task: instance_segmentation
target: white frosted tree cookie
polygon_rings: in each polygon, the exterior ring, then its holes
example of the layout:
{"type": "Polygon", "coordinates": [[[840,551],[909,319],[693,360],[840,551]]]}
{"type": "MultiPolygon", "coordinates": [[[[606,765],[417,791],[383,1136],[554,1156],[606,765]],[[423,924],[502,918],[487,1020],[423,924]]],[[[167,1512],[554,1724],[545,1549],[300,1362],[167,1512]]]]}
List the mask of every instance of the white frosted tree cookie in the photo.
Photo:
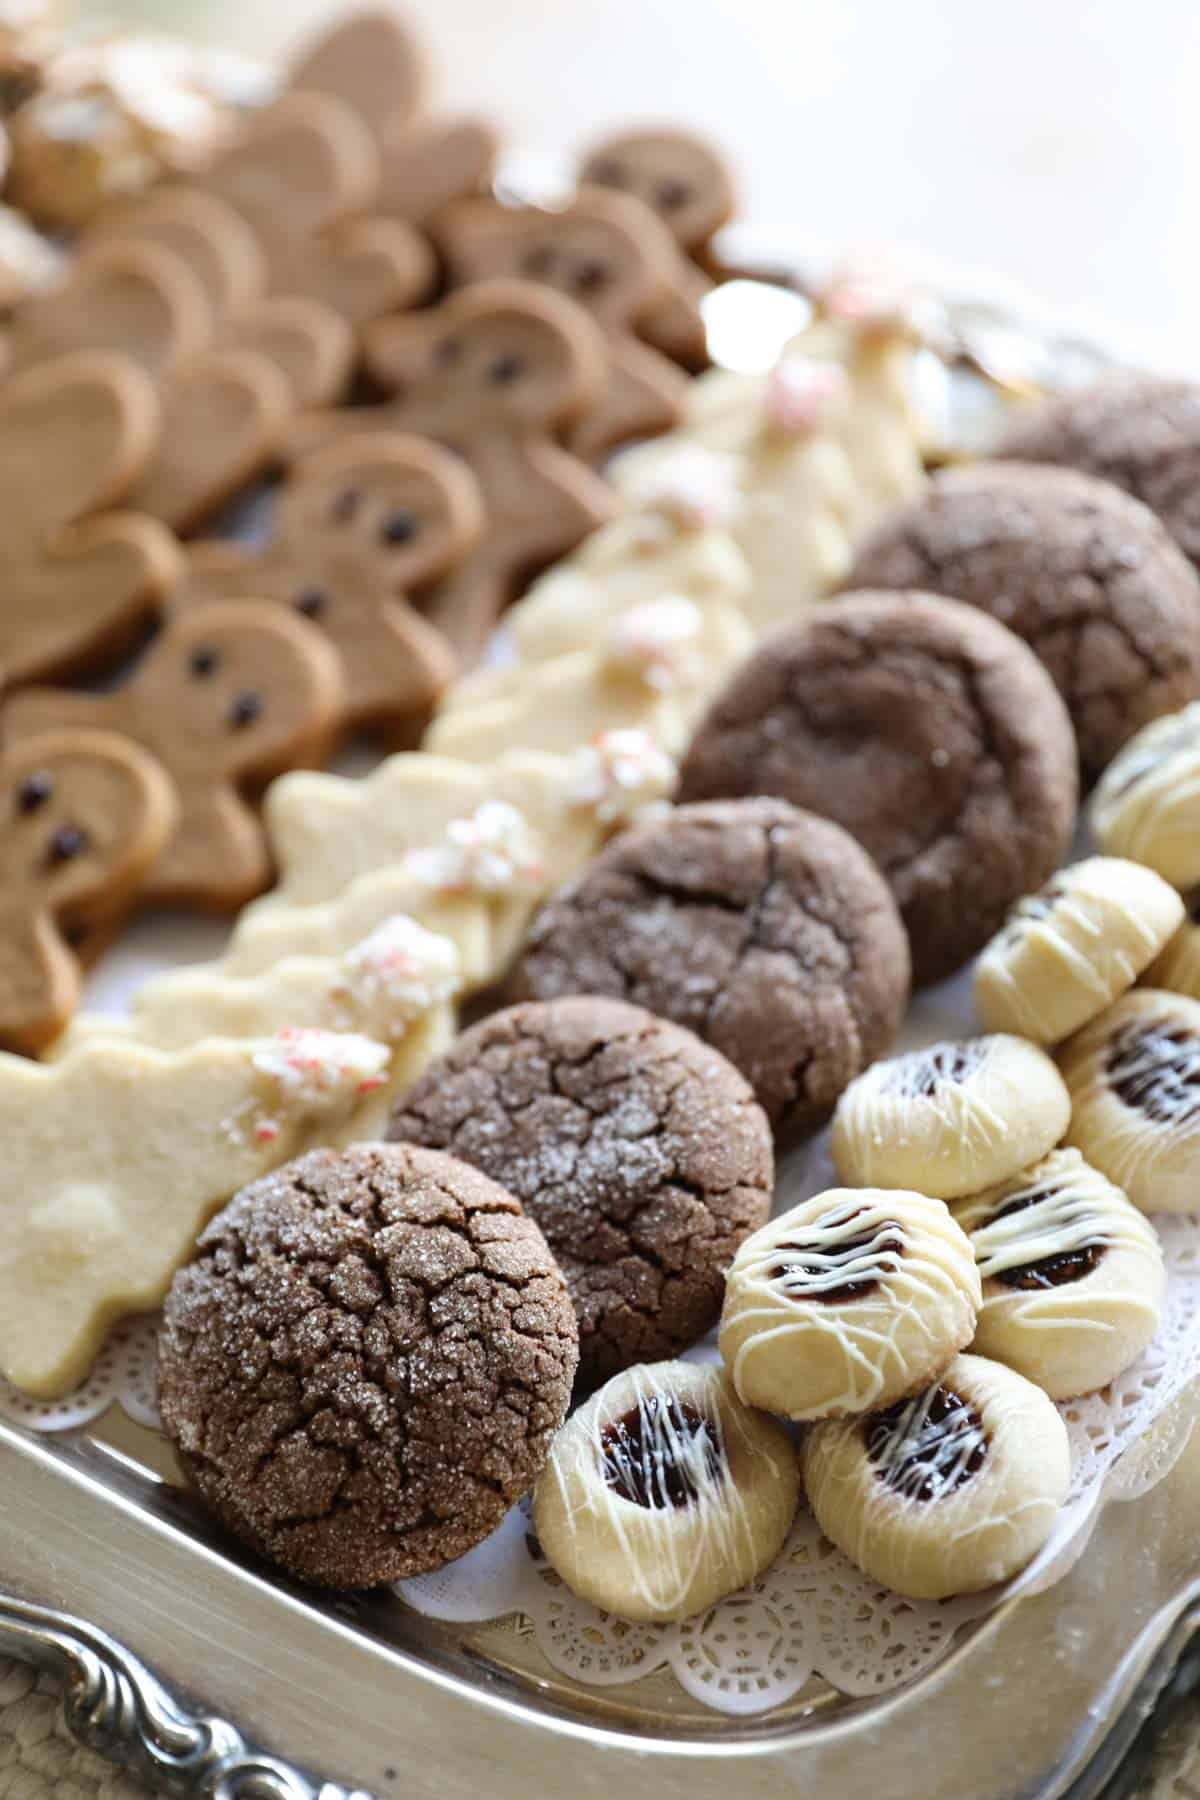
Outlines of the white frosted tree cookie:
{"type": "Polygon", "coordinates": [[[404,915],[393,915],[339,956],[288,956],[263,973],[240,979],[224,974],[219,963],[170,970],[143,983],[125,1020],[93,1015],[79,1017],[54,1049],[60,1055],[87,1038],[116,1035],[167,1050],[182,1050],[206,1038],[258,1039],[291,1029],[310,1028],[363,1035],[387,1046],[391,1053],[387,1080],[349,1118],[346,1129],[354,1138],[382,1136],[393,1103],[452,1041],[456,1030],[455,998],[462,984],[456,945],[404,915]]]}
{"type": "Polygon", "coordinates": [[[743,612],[751,592],[751,575],[746,559],[724,525],[732,510],[717,485],[711,497],[699,481],[689,487],[681,483],[673,506],[625,515],[590,535],[574,553],[538,579],[504,618],[520,662],[539,662],[603,640],[613,622],[626,613],[665,594],[679,595],[704,607],[717,600],[743,612]]]}
{"type": "Polygon", "coordinates": [[[110,1326],[123,1316],[157,1306],[204,1224],[236,1190],[308,1147],[314,1136],[334,1130],[387,1081],[389,1050],[363,1037],[297,1030],[254,1042],[209,1041],[175,1054],[119,1039],[91,1041],[52,1065],[0,1056],[0,1131],[8,1148],[9,1179],[0,1202],[5,1253],[0,1260],[0,1370],[15,1386],[42,1399],[60,1397],[85,1376],[110,1326]]]}
{"type": "Polygon", "coordinates": [[[908,1598],[933,1599],[982,1590],[1019,1573],[1049,1537],[1070,1485],[1070,1453],[1065,1425],[1046,1393],[1012,1370],[975,1354],[956,1357],[937,1382],[914,1398],[863,1418],[819,1423],[809,1433],[802,1452],[805,1486],[812,1510],[824,1534],[874,1579],[908,1598]]]}
{"type": "Polygon", "coordinates": [[[641,1622],[685,1619],[746,1584],[774,1561],[793,1522],[800,1491],[797,1453],[781,1425],[739,1403],[721,1369],[676,1361],[633,1367],[610,1380],[560,1430],[534,1493],[533,1525],[548,1562],[574,1592],[616,1615],[641,1622]]]}
{"type": "Polygon", "coordinates": [[[850,1084],[839,1102],[834,1118],[831,1148],[837,1173],[851,1185],[907,1188],[942,1199],[959,1198],[1008,1177],[1051,1150],[1067,1129],[1071,1105],[1063,1080],[1051,1059],[1035,1045],[1015,1036],[994,1034],[955,1042],[942,1042],[872,1066],[850,1084]]]}
{"type": "Polygon", "coordinates": [[[1005,924],[980,955],[974,978],[975,1009],[987,1031],[1010,1031],[1045,1045],[1059,1042],[1100,1013],[1134,983],[1170,938],[1185,914],[1177,892],[1150,869],[1120,857],[1092,857],[1059,871],[1041,890],[1015,904],[1005,924]]]}
{"type": "Polygon", "coordinates": [[[740,1400],[799,1421],[840,1416],[878,1408],[927,1385],[972,1338],[982,1292],[970,1245],[943,1202],[901,1190],[835,1189],[815,1196],[772,1221],[741,1244],[728,1273],[720,1336],[721,1352],[740,1400]]]}
{"type": "Polygon", "coordinates": [[[453,686],[441,704],[424,739],[428,752],[490,765],[508,750],[521,749],[564,755],[607,729],[640,729],[673,756],[681,755],[710,697],[754,646],[751,628],[738,610],[722,599],[701,603],[679,594],[663,594],[613,618],[594,644],[547,660],[483,671],[453,686]]]}
{"type": "Polygon", "coordinates": [[[1185,911],[1183,921],[1161,953],[1144,973],[1143,982],[1145,986],[1173,991],[1200,1000],[1200,891],[1194,890],[1185,898],[1185,911]]]}
{"type": "Polygon", "coordinates": [[[1145,864],[1181,890],[1200,882],[1200,701],[1152,722],[1133,736],[1103,774],[1091,801],[1090,818],[1095,839],[1103,851],[1145,864]]]}
{"type": "Polygon", "coordinates": [[[1135,1361],[1153,1339],[1160,1321],[1166,1278],[1161,1248],[1153,1228],[1123,1193],[1072,1149],[1059,1150],[1007,1181],[952,1206],[953,1215],[970,1240],[982,1280],[982,1308],[972,1349],[1016,1369],[1057,1400],[1100,1390],[1135,1361]]]}
{"type": "Polygon", "coordinates": [[[1143,988],[1129,993],[1066,1044],[1058,1062],[1071,1094],[1072,1114],[1066,1140],[1145,1212],[1195,1212],[1200,1201],[1200,1001],[1162,990],[1143,988]]]}

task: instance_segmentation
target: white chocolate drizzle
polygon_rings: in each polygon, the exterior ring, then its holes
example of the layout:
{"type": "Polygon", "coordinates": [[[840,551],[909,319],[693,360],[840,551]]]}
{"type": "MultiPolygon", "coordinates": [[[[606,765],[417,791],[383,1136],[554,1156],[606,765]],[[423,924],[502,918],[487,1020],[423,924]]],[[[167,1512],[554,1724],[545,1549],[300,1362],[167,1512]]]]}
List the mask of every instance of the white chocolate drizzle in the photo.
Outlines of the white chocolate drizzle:
{"type": "Polygon", "coordinates": [[[839,1206],[807,1225],[795,1237],[777,1243],[772,1260],[776,1271],[766,1277],[789,1299],[819,1300],[849,1289],[863,1289],[896,1272],[903,1252],[903,1233],[895,1218],[870,1219],[860,1205],[852,1202],[839,1206]]]}
{"type": "MultiPolygon", "coordinates": [[[[1073,1253],[1108,1247],[1112,1241],[1105,1213],[1099,1207],[1087,1181],[1074,1174],[1054,1183],[1040,1178],[1005,1193],[1003,1204],[988,1222],[970,1232],[982,1280],[990,1280],[1014,1269],[1028,1267],[1073,1253]]],[[[1082,1174],[1091,1174],[1082,1163],[1078,1164],[1082,1174]]]]}
{"type": "Polygon", "coordinates": [[[867,1423],[869,1454],[879,1477],[900,1500],[928,1504],[956,1491],[977,1472],[988,1450],[988,1437],[979,1414],[969,1400],[936,1382],[913,1400],[867,1423]],[[942,1418],[933,1415],[943,1396],[948,1405],[942,1418]]]}

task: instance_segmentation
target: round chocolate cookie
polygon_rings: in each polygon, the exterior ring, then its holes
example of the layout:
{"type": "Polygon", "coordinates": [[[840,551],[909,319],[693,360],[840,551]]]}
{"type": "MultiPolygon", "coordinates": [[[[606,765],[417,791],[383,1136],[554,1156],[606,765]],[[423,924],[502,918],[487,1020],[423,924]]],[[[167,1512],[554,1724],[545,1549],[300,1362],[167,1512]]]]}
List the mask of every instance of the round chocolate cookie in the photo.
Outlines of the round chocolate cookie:
{"type": "Polygon", "coordinates": [[[1030,645],[1051,674],[1073,720],[1085,782],[1091,785],[1134,730],[1194,698],[1200,686],[1200,580],[1155,514],[1117,488],[1077,471],[1011,463],[956,469],[939,476],[921,498],[891,514],[861,548],[846,584],[850,589],[922,589],[959,599],[990,612],[1030,645]]]}
{"type": "Polygon", "coordinates": [[[1101,477],[1135,496],[1157,514],[1190,561],[1200,568],[1200,384],[1178,379],[1117,373],[1016,417],[995,454],[1029,463],[1051,463],[1073,468],[1101,477]]]}
{"type": "Polygon", "coordinates": [[[592,994],[626,999],[692,1030],[745,1075],[778,1135],[787,1138],[813,1129],[826,1118],[849,1081],[888,1047],[902,1019],[909,991],[909,961],[904,932],[886,884],[868,858],[843,830],[779,801],[762,799],[683,808],[623,834],[538,913],[511,987],[520,1000],[592,994]]]}
{"type": "Polygon", "coordinates": [[[916,594],[862,593],[831,603],[766,639],[717,696],[694,738],[681,770],[680,797],[684,802],[756,794],[776,795],[839,822],[870,852],[890,882],[908,930],[915,979],[922,984],[956,970],[998,930],[1011,903],[1044,882],[1069,846],[1077,804],[1077,754],[1069,717],[1049,675],[1026,645],[997,621],[963,603],[916,594]]]}
{"type": "Polygon", "coordinates": [[[162,1419],[185,1471],[224,1524],[247,1545],[306,1582],[340,1588],[368,1587],[439,1568],[487,1536],[534,1482],[566,1413],[577,1362],[577,1328],[566,1286],[539,1230],[513,1197],[474,1169],[435,1152],[407,1146],[376,1145],[311,1153],[246,1189],[205,1229],[195,1261],[175,1276],[158,1345],[162,1419]]]}
{"type": "Polygon", "coordinates": [[[470,1028],[427,1070],[394,1113],[388,1136],[444,1150],[484,1171],[518,1197],[542,1229],[567,1279],[580,1325],[580,1377],[590,1386],[633,1364],[671,1357],[703,1335],[718,1319],[724,1290],[723,1274],[744,1238],[768,1219],[774,1182],[771,1130],[747,1083],[732,1065],[691,1033],[638,1007],[605,998],[580,997],[514,1006],[470,1028]]]}

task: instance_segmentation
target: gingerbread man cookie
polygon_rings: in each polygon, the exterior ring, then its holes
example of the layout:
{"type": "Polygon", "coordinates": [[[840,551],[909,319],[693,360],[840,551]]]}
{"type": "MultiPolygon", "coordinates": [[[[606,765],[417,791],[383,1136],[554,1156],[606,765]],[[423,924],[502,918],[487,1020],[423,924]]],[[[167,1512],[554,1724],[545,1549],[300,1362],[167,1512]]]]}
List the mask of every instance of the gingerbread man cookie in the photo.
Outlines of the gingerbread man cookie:
{"type": "Polygon", "coordinates": [[[305,49],[292,66],[288,84],[294,90],[332,95],[350,106],[372,133],[380,154],[381,172],[373,207],[379,214],[423,227],[451,201],[483,191],[490,178],[498,145],[496,131],[485,121],[474,117],[444,118],[425,113],[427,78],[422,50],[406,27],[389,9],[371,8],[351,13],[305,49]]]}
{"type": "Polygon", "coordinates": [[[342,682],[336,654],[315,627],[266,603],[214,603],[172,621],[127,680],[111,692],[97,695],[33,688],[11,698],[2,718],[10,742],[54,726],[87,725],[119,731],[155,754],[175,781],[181,808],[178,825],[143,889],[149,900],[200,905],[233,912],[269,884],[271,863],[261,827],[247,798],[284,769],[323,758],[331,743],[342,703],[342,682]]]}
{"type": "Polygon", "coordinates": [[[634,196],[657,214],[681,252],[671,292],[642,322],[641,331],[646,340],[688,367],[702,368],[707,360],[706,339],[697,308],[712,286],[705,272],[709,264],[711,238],[733,215],[735,200],[732,176],[718,149],[705,138],[676,127],[657,129],[636,129],[615,135],[594,146],[580,164],[580,183],[600,186],[634,196]]]}
{"type": "Polygon", "coordinates": [[[636,337],[637,322],[665,290],[675,254],[668,233],[637,202],[598,190],[583,190],[562,209],[516,208],[485,198],[462,201],[438,219],[437,234],[453,284],[516,276],[546,283],[586,308],[605,335],[609,364],[603,395],[567,436],[568,445],[577,455],[594,462],[621,443],[670,431],[682,419],[688,384],[676,367],[636,337]]]}
{"type": "Polygon", "coordinates": [[[4,924],[0,932],[0,1043],[6,1050],[36,1053],[60,1033],[79,999],[80,974],[69,945],[76,928],[96,917],[113,925],[134,900],[141,882],[166,843],[176,819],[176,798],[168,777],[152,757],[120,737],[101,732],[69,731],[37,735],[0,755],[0,886],[4,924]]]}
{"type": "Polygon", "coordinates": [[[425,297],[435,277],[434,259],[427,241],[412,227],[396,219],[361,216],[371,203],[379,181],[379,158],[367,127],[344,102],[328,94],[295,92],[248,122],[230,147],[196,181],[201,190],[229,204],[254,231],[266,256],[268,292],[318,298],[355,327],[415,303],[425,297]]]}
{"type": "Polygon", "coordinates": [[[382,728],[396,738],[422,727],[455,670],[448,644],[408,601],[408,594],[448,574],[473,548],[485,525],[482,499],[468,467],[432,442],[399,435],[362,435],[295,464],[275,509],[272,546],[257,554],[237,545],[216,543],[191,547],[185,583],[176,603],[188,608],[248,594],[275,602],[312,621],[329,637],[340,656],[346,681],[345,725],[382,728]]]}
{"type": "Polygon", "coordinates": [[[504,607],[522,581],[565,553],[616,510],[610,488],[552,438],[584,413],[604,383],[604,341],[589,316],[568,299],[530,282],[498,282],[471,285],[424,314],[382,321],[365,332],[367,360],[375,377],[394,397],[382,407],[313,413],[299,422],[292,444],[296,454],[370,426],[428,435],[463,456],[480,482],[489,526],[475,553],[432,594],[423,611],[468,662],[477,658],[504,607]]]}
{"type": "Polygon", "coordinates": [[[312,1132],[351,1122],[355,1110],[387,1080],[388,1050],[368,1039],[313,1030],[248,1041],[211,1040],[175,1054],[116,1039],[85,1043],[63,1060],[45,1065],[0,1055],[0,1119],[11,1173],[0,1202],[6,1254],[0,1266],[0,1372],[25,1392],[41,1398],[58,1398],[84,1378],[111,1325],[122,1316],[156,1307],[205,1223],[236,1190],[308,1147],[312,1132]]]}
{"type": "Polygon", "coordinates": [[[0,538],[8,598],[0,620],[0,678],[8,683],[85,672],[122,653],[159,611],[180,570],[179,551],[169,533],[151,518],[101,511],[128,494],[153,450],[160,415],[150,379],[126,357],[98,352],[65,357],[11,379],[0,393],[0,474],[6,499],[0,538]]]}

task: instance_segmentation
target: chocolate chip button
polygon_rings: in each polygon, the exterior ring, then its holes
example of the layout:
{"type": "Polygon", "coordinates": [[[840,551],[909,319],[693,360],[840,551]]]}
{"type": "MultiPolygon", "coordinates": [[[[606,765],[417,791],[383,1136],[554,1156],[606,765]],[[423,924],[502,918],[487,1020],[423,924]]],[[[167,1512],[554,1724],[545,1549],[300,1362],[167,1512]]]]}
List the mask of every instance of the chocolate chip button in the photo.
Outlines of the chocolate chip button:
{"type": "Polygon", "coordinates": [[[500,386],[511,384],[523,373],[524,365],[523,359],[515,353],[505,353],[494,358],[488,366],[487,377],[492,384],[500,386]]]}
{"type": "Polygon", "coordinates": [[[54,791],[54,779],[48,772],[39,771],[30,774],[21,783],[17,792],[17,801],[19,812],[28,815],[40,809],[50,798],[54,791]]]}
{"type": "Polygon", "coordinates": [[[294,602],[295,610],[307,618],[316,619],[324,614],[328,607],[329,597],[325,590],[315,587],[302,590],[296,597],[294,602]]]}
{"type": "Polygon", "coordinates": [[[584,294],[594,294],[603,289],[609,282],[609,271],[606,265],[600,261],[594,259],[582,263],[576,272],[574,284],[577,292],[584,294]]]}
{"type": "Polygon", "coordinates": [[[410,509],[398,508],[387,517],[380,529],[381,540],[387,545],[400,545],[411,541],[418,533],[420,526],[419,518],[410,509]]]}
{"type": "Polygon", "coordinates": [[[230,725],[235,729],[246,728],[259,718],[263,709],[263,703],[260,695],[250,690],[245,690],[235,696],[230,707],[228,716],[230,725]]]}
{"type": "Polygon", "coordinates": [[[203,679],[212,675],[218,668],[220,661],[220,654],[214,647],[205,645],[192,650],[189,660],[189,670],[193,677],[203,679]]]}
{"type": "Polygon", "coordinates": [[[331,507],[331,518],[338,523],[349,523],[356,517],[362,498],[361,490],[354,487],[348,487],[338,494],[331,507]]]}
{"type": "Polygon", "coordinates": [[[47,861],[51,864],[59,864],[71,861],[84,852],[89,842],[87,835],[81,828],[70,824],[65,824],[57,829],[50,840],[47,851],[47,861]]]}
{"type": "Polygon", "coordinates": [[[668,180],[659,185],[656,196],[659,207],[664,211],[672,212],[681,210],[691,199],[691,190],[688,184],[680,180],[668,180]]]}

